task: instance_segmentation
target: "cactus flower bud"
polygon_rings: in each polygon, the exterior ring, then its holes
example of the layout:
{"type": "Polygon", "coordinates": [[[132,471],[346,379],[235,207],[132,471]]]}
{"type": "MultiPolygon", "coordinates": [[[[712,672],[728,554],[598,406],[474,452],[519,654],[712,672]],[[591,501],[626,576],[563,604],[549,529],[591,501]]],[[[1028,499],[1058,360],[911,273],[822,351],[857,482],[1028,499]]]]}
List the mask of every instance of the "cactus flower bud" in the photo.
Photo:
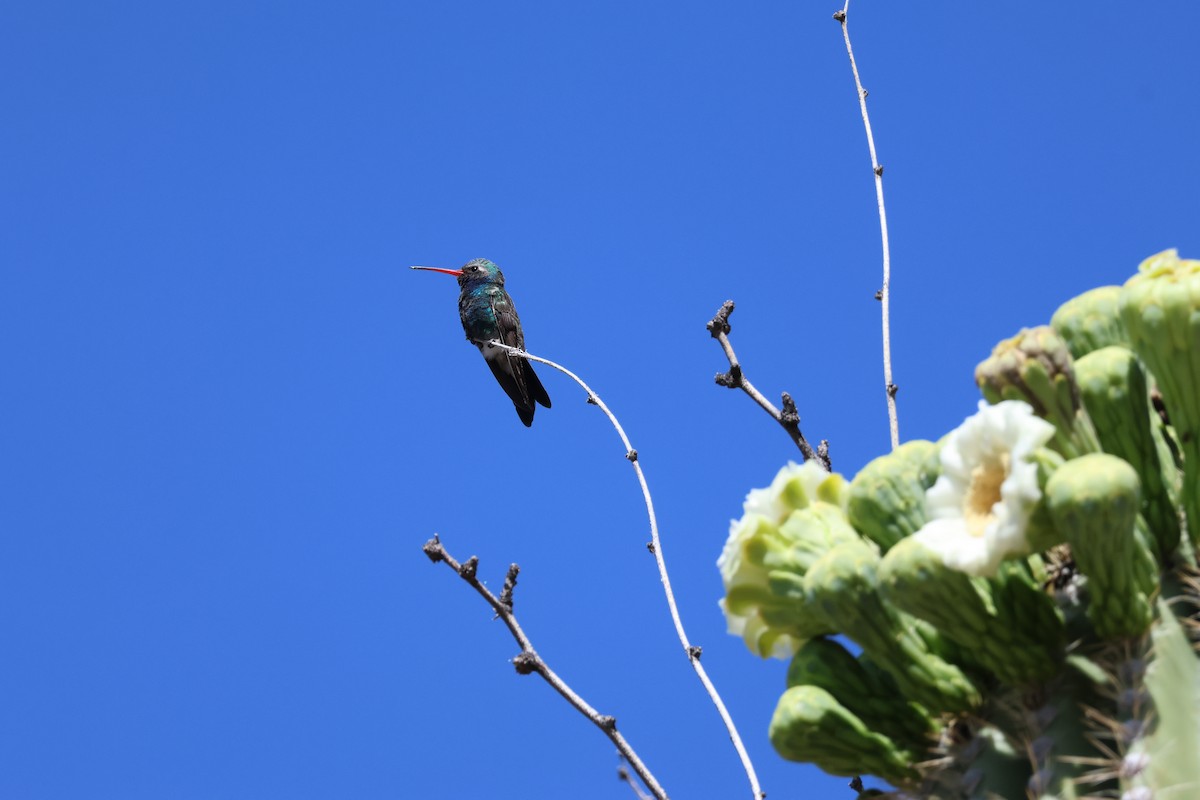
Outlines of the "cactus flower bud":
{"type": "Polygon", "coordinates": [[[1144,361],[1157,382],[1183,451],[1184,473],[1181,495],[1192,541],[1200,544],[1200,261],[1179,259],[1176,250],[1167,250],[1148,259],[1139,266],[1139,272],[1125,283],[1119,299],[1121,317],[1129,333],[1133,349],[1144,361]]]}
{"type": "Polygon", "coordinates": [[[1126,347],[1112,346],[1097,350],[1076,361],[1076,373],[1084,403],[1093,421],[1105,452],[1118,456],[1134,467],[1141,481],[1142,493],[1141,512],[1154,536],[1153,543],[1160,559],[1165,561],[1176,549],[1180,538],[1180,522],[1178,508],[1180,475],[1163,436],[1161,421],[1151,408],[1146,376],[1138,358],[1126,347]]]}
{"type": "Polygon", "coordinates": [[[915,752],[922,752],[931,748],[937,725],[920,706],[905,698],[888,674],[872,664],[865,664],[833,640],[821,637],[808,641],[798,650],[789,667],[786,686],[813,685],[826,690],[839,702],[874,730],[881,733],[915,752]]]}
{"type": "Polygon", "coordinates": [[[859,541],[838,544],[811,565],[805,576],[804,587],[811,611],[824,617],[829,627],[855,641],[874,662],[889,673],[904,694],[934,713],[968,711],[980,703],[979,691],[961,670],[935,653],[914,619],[885,603],[879,592],[876,575],[880,557],[874,545],[859,541]]]}
{"type": "Polygon", "coordinates": [[[1023,330],[1015,336],[999,343],[990,357],[976,367],[975,380],[987,400],[994,404],[1007,400],[1023,400],[1031,406],[1036,414],[1054,425],[1056,430],[1051,446],[1067,458],[1100,450],[1091,422],[1082,406],[1075,379],[1072,358],[1064,340],[1048,325],[1023,330]]]}
{"type": "Polygon", "coordinates": [[[1136,529],[1141,493],[1137,473],[1127,462],[1113,455],[1093,454],[1066,462],[1050,479],[1046,487],[1047,508],[1057,527],[1066,533],[1078,569],[1087,576],[1090,599],[1087,612],[1098,634],[1103,639],[1138,636],[1145,632],[1152,619],[1151,597],[1157,585],[1157,569],[1153,557],[1136,529]]]}
{"type": "Polygon", "coordinates": [[[1058,670],[1065,638],[1065,626],[1051,599],[1033,586],[1009,576],[1006,580],[975,578],[945,565],[940,556],[916,539],[910,538],[899,543],[882,560],[878,573],[879,582],[884,598],[899,608],[930,623],[945,636],[959,645],[972,661],[989,670],[1005,683],[1016,685],[1049,678],[1058,670]]]}
{"type": "Polygon", "coordinates": [[[1118,301],[1120,286],[1103,286],[1088,291],[1064,303],[1053,315],[1050,324],[1066,343],[1074,359],[1078,360],[1087,354],[1108,346],[1119,345],[1128,346],[1129,338],[1119,314],[1118,301]]]}
{"type": "Polygon", "coordinates": [[[848,486],[847,516],[855,528],[885,551],[902,539],[920,529],[926,523],[925,494],[936,478],[936,460],[931,458],[938,447],[932,442],[918,440],[905,443],[895,450],[868,463],[848,486]]]}
{"type": "Polygon", "coordinates": [[[779,700],[769,727],[769,737],[777,752],[787,760],[814,763],[827,773],[845,776],[873,774],[899,785],[914,782],[919,774],[910,765],[914,758],[887,736],[873,731],[852,712],[844,707],[826,690],[814,685],[799,685],[788,689],[779,700]]]}

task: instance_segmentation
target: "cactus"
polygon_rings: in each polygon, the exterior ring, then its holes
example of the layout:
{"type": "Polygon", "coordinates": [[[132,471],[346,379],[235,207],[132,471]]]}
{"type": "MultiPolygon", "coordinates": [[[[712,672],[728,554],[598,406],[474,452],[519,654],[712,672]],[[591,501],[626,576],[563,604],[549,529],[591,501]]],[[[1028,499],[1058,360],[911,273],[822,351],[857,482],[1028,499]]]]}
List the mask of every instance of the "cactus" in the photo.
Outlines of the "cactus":
{"type": "Polygon", "coordinates": [[[938,555],[919,541],[911,538],[894,547],[881,562],[879,578],[884,598],[899,609],[925,620],[969,653],[972,660],[1004,682],[1017,685],[1050,678],[1057,671],[1065,639],[1065,629],[1062,617],[1049,597],[1015,573],[992,579],[973,577],[946,566],[938,555]]]}
{"type": "Polygon", "coordinates": [[[938,450],[933,442],[913,441],[904,444],[891,453],[880,457],[866,465],[848,486],[847,513],[850,523],[885,551],[902,539],[920,529],[927,520],[924,497],[937,476],[937,465],[929,458],[938,450]]]}
{"type": "Polygon", "coordinates": [[[727,613],[749,615],[758,631],[746,640],[756,652],[793,658],[770,728],[770,740],[783,758],[812,762],[839,776],[872,773],[897,787],[893,797],[962,799],[1112,797],[1163,800],[1200,796],[1200,656],[1200,578],[1194,545],[1200,536],[1200,265],[1170,251],[1148,259],[1123,287],[1100,287],[1061,305],[1049,327],[1031,328],[1000,344],[976,372],[988,404],[937,442],[911,442],[868,463],[851,482],[807,468],[786,467],[767,490],[752,492],[722,557],[727,613]],[[840,634],[863,649],[857,656],[832,637],[840,634]]]}
{"type": "Polygon", "coordinates": [[[1164,437],[1161,421],[1151,409],[1145,372],[1136,356],[1125,347],[1111,346],[1094,351],[1076,361],[1076,374],[1085,406],[1094,421],[1104,450],[1129,462],[1136,470],[1141,482],[1143,497],[1140,511],[1156,537],[1153,543],[1161,560],[1174,552],[1179,543],[1180,525],[1178,508],[1180,476],[1164,437]]]}
{"type": "Polygon", "coordinates": [[[1157,585],[1157,570],[1148,548],[1137,528],[1140,492],[1137,474],[1127,462],[1109,454],[1094,454],[1067,462],[1051,478],[1046,487],[1047,503],[1052,518],[1057,526],[1066,532],[1077,566],[1088,579],[1088,589],[1091,596],[1088,613],[1101,639],[1137,636],[1145,632],[1152,619],[1150,597],[1157,585]]]}
{"type": "Polygon", "coordinates": [[[848,710],[861,719],[870,719],[878,731],[914,754],[932,750],[938,725],[920,705],[905,698],[889,674],[879,668],[865,655],[856,658],[844,647],[831,639],[820,637],[806,642],[795,654],[787,672],[787,686],[813,685],[824,689],[848,710]]]}
{"type": "Polygon", "coordinates": [[[809,607],[824,618],[828,625],[860,645],[872,660],[891,675],[902,692],[934,713],[968,711],[980,705],[980,694],[970,678],[956,665],[945,660],[914,627],[906,615],[887,604],[879,593],[876,578],[879,556],[874,547],[864,542],[851,542],[837,545],[816,561],[805,576],[805,590],[809,607]]]}
{"type": "Polygon", "coordinates": [[[1129,336],[1119,316],[1118,300],[1121,286],[1103,286],[1088,291],[1064,303],[1051,317],[1051,326],[1066,343],[1072,356],[1077,360],[1090,353],[1108,346],[1129,346],[1129,336]]]}
{"type": "Polygon", "coordinates": [[[1067,458],[1101,450],[1091,421],[1082,405],[1075,377],[1071,355],[1064,340],[1048,325],[1024,330],[1015,336],[998,344],[990,357],[977,366],[975,374],[976,382],[986,399],[994,404],[1004,400],[1022,400],[1031,406],[1036,414],[1054,425],[1057,430],[1051,446],[1067,458]]]}
{"type": "Polygon", "coordinates": [[[811,564],[833,546],[843,541],[858,541],[858,535],[846,520],[841,507],[845,482],[840,475],[826,473],[810,461],[801,468],[791,463],[780,471],[769,488],[750,491],[746,499],[742,519],[732,522],[728,541],[718,562],[727,594],[721,604],[731,633],[742,636],[751,651],[761,656],[790,657],[794,650],[810,637],[832,632],[821,618],[808,612],[802,580],[811,564]]]}
{"type": "Polygon", "coordinates": [[[1184,475],[1182,502],[1193,542],[1200,541],[1200,261],[1179,259],[1175,250],[1169,250],[1145,260],[1139,267],[1139,272],[1125,283],[1119,299],[1121,317],[1129,332],[1133,348],[1157,379],[1169,417],[1183,449],[1184,475]]]}
{"type": "Polygon", "coordinates": [[[874,731],[824,689],[811,685],[799,685],[786,690],[778,703],[769,727],[769,737],[776,750],[788,760],[816,763],[830,774],[849,776],[865,773],[877,775],[893,783],[902,784],[915,780],[919,775],[913,764],[913,755],[882,734],[874,731]]]}

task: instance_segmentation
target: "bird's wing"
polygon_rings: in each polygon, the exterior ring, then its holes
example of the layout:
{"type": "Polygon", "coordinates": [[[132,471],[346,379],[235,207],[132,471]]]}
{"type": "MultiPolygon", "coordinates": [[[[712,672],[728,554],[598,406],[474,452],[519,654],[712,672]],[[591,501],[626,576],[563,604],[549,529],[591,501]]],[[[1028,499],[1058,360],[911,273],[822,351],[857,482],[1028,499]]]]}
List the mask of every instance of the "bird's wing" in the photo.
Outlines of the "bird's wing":
{"type": "Polygon", "coordinates": [[[495,320],[500,340],[510,346],[524,349],[524,339],[518,316],[510,298],[501,290],[490,293],[488,298],[493,316],[495,320]]]}
{"type": "MultiPolygon", "coordinates": [[[[535,401],[548,408],[551,404],[548,394],[528,360],[505,352],[506,357],[503,369],[498,369],[501,365],[491,361],[493,372],[521,413],[526,408],[531,418],[535,401]],[[501,372],[511,373],[509,380],[501,376],[501,372]]],[[[488,296],[500,340],[510,346],[524,349],[524,337],[516,310],[506,293],[496,292],[488,296]]]]}

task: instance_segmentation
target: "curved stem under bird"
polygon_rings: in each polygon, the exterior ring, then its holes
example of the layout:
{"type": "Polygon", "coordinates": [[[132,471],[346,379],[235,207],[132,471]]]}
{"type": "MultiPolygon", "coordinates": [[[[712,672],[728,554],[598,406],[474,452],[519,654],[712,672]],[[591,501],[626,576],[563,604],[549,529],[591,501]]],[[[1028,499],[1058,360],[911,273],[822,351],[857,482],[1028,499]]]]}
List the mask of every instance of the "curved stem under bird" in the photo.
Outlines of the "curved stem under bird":
{"type": "Polygon", "coordinates": [[[764,796],[748,754],[731,716],[717,690],[700,661],[701,648],[690,643],[683,626],[669,578],[652,499],[638,454],[616,417],[595,392],[576,374],[558,363],[529,353],[497,340],[474,340],[481,350],[487,347],[501,349],[511,354],[546,365],[565,374],[577,383],[586,392],[588,402],[597,406],[610,421],[625,447],[625,457],[632,465],[642,490],[650,525],[651,541],[649,548],[655,557],[670,613],[679,639],[690,663],[720,715],[749,780],[754,800],[761,800],[764,796]]]}

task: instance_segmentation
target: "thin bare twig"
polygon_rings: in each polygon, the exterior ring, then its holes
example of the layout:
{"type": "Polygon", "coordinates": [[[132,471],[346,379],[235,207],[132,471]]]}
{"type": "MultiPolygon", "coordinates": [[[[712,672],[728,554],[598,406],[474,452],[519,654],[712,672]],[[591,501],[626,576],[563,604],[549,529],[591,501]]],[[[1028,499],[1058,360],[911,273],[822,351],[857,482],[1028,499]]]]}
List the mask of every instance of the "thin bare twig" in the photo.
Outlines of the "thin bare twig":
{"type": "Polygon", "coordinates": [[[643,791],[633,779],[626,768],[623,765],[618,767],[618,779],[626,783],[630,788],[634,794],[636,800],[650,800],[650,796],[643,791]]]}
{"type": "Polygon", "coordinates": [[[562,365],[495,340],[480,343],[504,349],[529,360],[544,364],[563,373],[575,381],[586,393],[588,402],[597,406],[605,414],[621,439],[626,450],[625,457],[633,467],[642,490],[650,525],[651,539],[649,547],[656,559],[667,602],[676,631],[689,661],[718,711],[746,772],[755,800],[764,797],[751,761],[734,723],[723,701],[700,661],[701,648],[690,643],[685,632],[671,586],[666,566],[651,495],[638,455],[616,417],[593,390],[577,375],[562,365]]]}
{"type": "Polygon", "coordinates": [[[791,395],[786,392],[782,393],[782,411],[778,409],[757,390],[745,375],[728,338],[731,328],[729,318],[735,307],[733,300],[726,300],[713,319],[706,323],[706,328],[720,344],[730,364],[730,371],[716,374],[715,383],[730,388],[740,388],[781,425],[803,454],[805,460],[816,459],[827,472],[832,470],[828,452],[828,442],[823,440],[815,451],[807,441],[800,430],[800,417],[791,395]]]}
{"type": "Polygon", "coordinates": [[[874,174],[883,253],[883,284],[876,296],[881,302],[882,322],[883,362],[891,443],[893,449],[899,446],[898,418],[895,398],[898,388],[893,381],[890,342],[890,250],[882,180],[883,169],[878,160],[866,102],[868,92],[863,88],[851,44],[847,21],[849,0],[845,1],[844,8],[832,15],[840,23],[856,87],[874,174]]]}
{"type": "Polygon", "coordinates": [[[620,755],[631,766],[656,799],[667,800],[666,793],[619,731],[614,717],[600,714],[562,680],[537,653],[512,612],[512,593],[518,568],[515,564],[510,566],[502,598],[497,598],[476,577],[478,559],[473,556],[461,564],[449,555],[436,535],[423,545],[423,550],[433,563],[443,562],[478,592],[504,622],[521,648],[521,653],[512,660],[518,674],[537,673],[569,703],[604,732],[617,748],[620,755]]]}

